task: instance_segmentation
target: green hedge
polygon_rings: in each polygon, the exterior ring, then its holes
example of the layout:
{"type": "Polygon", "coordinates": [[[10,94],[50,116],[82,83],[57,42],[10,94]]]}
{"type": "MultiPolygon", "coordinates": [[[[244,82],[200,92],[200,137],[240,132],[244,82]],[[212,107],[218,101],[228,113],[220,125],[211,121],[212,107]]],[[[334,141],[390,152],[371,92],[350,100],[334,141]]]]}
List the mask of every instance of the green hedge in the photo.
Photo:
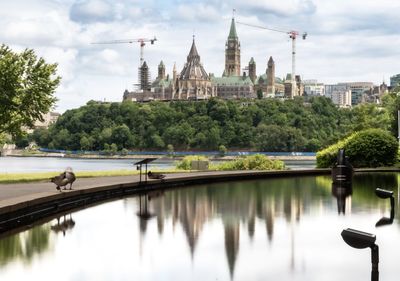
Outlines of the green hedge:
{"type": "Polygon", "coordinates": [[[199,155],[188,155],[190,156],[186,156],[180,161],[176,164],[176,168],[178,169],[187,170],[191,170],[191,162],[194,161],[207,161],[208,159],[207,157],[199,155]]]}
{"type": "Polygon", "coordinates": [[[392,166],[396,163],[398,150],[398,141],[389,132],[379,129],[370,129],[358,132],[357,132],[317,153],[317,167],[322,168],[332,167],[336,161],[339,148],[344,148],[346,154],[349,158],[350,163],[355,167],[373,167],[392,166]]]}
{"type": "Polygon", "coordinates": [[[249,156],[226,162],[224,162],[213,167],[213,169],[218,170],[281,170],[285,169],[285,165],[283,161],[277,160],[270,160],[267,156],[260,154],[249,156]]]}

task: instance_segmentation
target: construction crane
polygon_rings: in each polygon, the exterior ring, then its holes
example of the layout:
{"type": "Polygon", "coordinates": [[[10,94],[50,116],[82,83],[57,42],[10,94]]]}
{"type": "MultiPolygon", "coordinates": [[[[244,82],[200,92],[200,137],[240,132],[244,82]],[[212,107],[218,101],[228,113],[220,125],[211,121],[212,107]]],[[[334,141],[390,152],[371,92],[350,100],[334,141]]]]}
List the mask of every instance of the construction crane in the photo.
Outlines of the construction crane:
{"type": "Polygon", "coordinates": [[[144,63],[144,46],[145,46],[147,42],[149,42],[153,45],[155,41],[157,41],[156,37],[155,37],[151,39],[144,38],[115,40],[107,41],[94,42],[91,44],[123,44],[130,43],[128,44],[136,43],[140,43],[140,54],[139,75],[139,85],[141,90],[147,90],[149,87],[149,75],[147,66],[144,66],[143,70],[142,67],[144,63]]]}
{"type": "Polygon", "coordinates": [[[131,43],[129,44],[136,43],[140,43],[140,65],[141,67],[144,61],[144,47],[146,44],[146,42],[150,42],[153,45],[155,41],[157,41],[156,37],[155,37],[152,39],[141,38],[137,39],[128,39],[116,40],[106,41],[94,42],[91,44],[120,44],[131,43]]]}
{"type": "MultiPolygon", "coordinates": [[[[299,35],[300,37],[300,32],[298,31],[293,31],[295,30],[288,31],[277,29],[269,28],[261,26],[246,23],[240,22],[236,22],[239,24],[248,26],[261,29],[288,34],[290,39],[292,40],[292,64],[291,83],[292,87],[291,88],[291,98],[292,98],[296,95],[296,91],[295,74],[295,67],[296,47],[296,40],[299,35]]],[[[302,39],[305,40],[307,36],[307,32],[303,32],[301,35],[302,39]]]]}

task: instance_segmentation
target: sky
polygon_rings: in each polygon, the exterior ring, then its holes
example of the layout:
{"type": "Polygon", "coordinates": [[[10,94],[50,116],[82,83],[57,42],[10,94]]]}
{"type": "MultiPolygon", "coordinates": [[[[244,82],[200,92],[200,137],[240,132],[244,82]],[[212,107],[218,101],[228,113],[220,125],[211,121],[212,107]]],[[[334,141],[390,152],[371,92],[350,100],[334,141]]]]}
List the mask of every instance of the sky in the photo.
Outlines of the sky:
{"type": "MultiPolygon", "coordinates": [[[[10,46],[17,52],[27,48],[34,49],[36,53],[50,63],[58,63],[58,73],[63,79],[55,94],[58,100],[54,110],[61,113],[66,110],[82,106],[90,100],[121,101],[124,89],[133,90],[137,82],[140,51],[139,43],[125,44],[91,44],[97,42],[123,39],[158,38],[154,45],[148,44],[144,47],[144,58],[150,68],[152,79],[156,78],[158,65],[162,59],[166,67],[166,73],[171,75],[174,63],[180,73],[185,62],[194,36],[201,61],[206,71],[220,77],[224,69],[224,50],[234,9],[236,21],[288,31],[292,30],[309,33],[306,40],[297,39],[296,73],[301,75],[302,79],[314,79],[329,84],[341,82],[364,81],[379,84],[383,81],[389,82],[390,77],[400,72],[400,19],[398,15],[400,1],[390,0],[257,0],[238,1],[205,0],[201,1],[178,0],[0,0],[0,42],[10,46]]],[[[276,67],[276,76],[282,77],[291,72],[291,42],[287,34],[237,24],[236,28],[241,45],[241,67],[245,68],[252,56],[256,62],[258,75],[265,73],[269,57],[273,56],[276,67]]]]}

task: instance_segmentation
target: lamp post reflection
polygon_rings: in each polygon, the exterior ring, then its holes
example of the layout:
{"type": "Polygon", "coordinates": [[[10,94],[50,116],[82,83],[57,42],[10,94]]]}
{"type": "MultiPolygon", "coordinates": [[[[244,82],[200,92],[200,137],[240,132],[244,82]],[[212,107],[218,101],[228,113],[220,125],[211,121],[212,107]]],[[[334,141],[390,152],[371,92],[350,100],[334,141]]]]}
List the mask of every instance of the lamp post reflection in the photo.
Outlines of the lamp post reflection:
{"type": "Polygon", "coordinates": [[[347,213],[346,212],[346,198],[352,195],[352,185],[350,184],[345,185],[333,183],[332,186],[332,195],[337,198],[338,214],[344,213],[343,214],[347,213]]]}
{"type": "Polygon", "coordinates": [[[391,209],[390,214],[390,218],[384,217],[383,217],[377,221],[375,226],[377,227],[385,225],[389,225],[393,223],[394,219],[394,204],[395,204],[394,200],[393,191],[384,190],[384,189],[377,188],[375,191],[376,195],[380,198],[385,199],[390,198],[391,209]]]}

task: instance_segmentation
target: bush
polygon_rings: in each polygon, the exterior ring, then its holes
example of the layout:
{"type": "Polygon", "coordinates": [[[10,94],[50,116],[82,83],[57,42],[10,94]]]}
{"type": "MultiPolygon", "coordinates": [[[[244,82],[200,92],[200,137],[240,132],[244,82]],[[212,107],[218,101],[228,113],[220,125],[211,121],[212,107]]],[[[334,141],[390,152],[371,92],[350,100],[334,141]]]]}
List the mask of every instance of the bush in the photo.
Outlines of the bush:
{"type": "Polygon", "coordinates": [[[350,163],[355,167],[373,167],[390,166],[394,165],[397,159],[398,147],[398,142],[389,132],[379,129],[369,129],[363,131],[357,132],[329,147],[317,153],[317,167],[322,168],[332,167],[336,161],[338,151],[340,148],[344,148],[346,154],[349,158],[350,163]]]}
{"type": "Polygon", "coordinates": [[[277,160],[270,160],[267,156],[260,154],[249,156],[231,161],[222,163],[214,167],[215,170],[281,170],[285,169],[285,165],[283,161],[277,160]]]}
{"type": "Polygon", "coordinates": [[[179,169],[187,170],[191,170],[191,162],[194,161],[208,161],[208,158],[204,156],[196,155],[189,155],[191,156],[186,156],[180,161],[176,164],[176,168],[179,169]]]}
{"type": "Polygon", "coordinates": [[[220,145],[219,148],[219,155],[220,157],[224,157],[226,154],[227,153],[227,149],[224,145],[220,145]]]}

